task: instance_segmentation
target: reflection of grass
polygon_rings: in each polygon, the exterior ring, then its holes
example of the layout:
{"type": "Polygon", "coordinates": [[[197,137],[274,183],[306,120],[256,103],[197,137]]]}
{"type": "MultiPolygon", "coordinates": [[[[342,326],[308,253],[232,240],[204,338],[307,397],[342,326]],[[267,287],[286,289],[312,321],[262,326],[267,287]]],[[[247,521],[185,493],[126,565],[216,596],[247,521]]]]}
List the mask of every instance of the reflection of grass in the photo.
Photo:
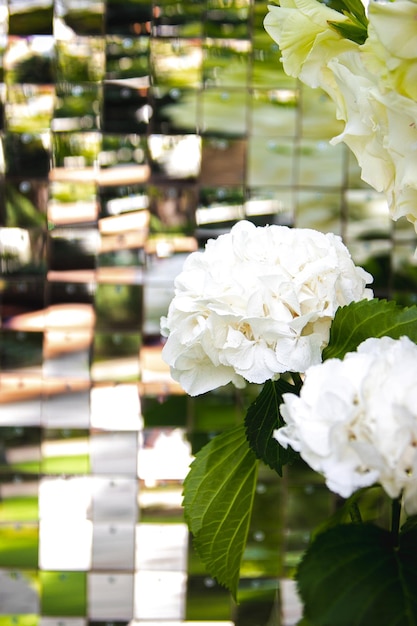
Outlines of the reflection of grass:
{"type": "Polygon", "coordinates": [[[0,519],[4,522],[11,521],[15,522],[30,521],[34,521],[38,519],[38,496],[27,496],[25,497],[12,497],[0,502],[0,519]]]}
{"type": "Polygon", "coordinates": [[[20,616],[14,615],[0,615],[0,626],[37,626],[39,622],[40,616],[33,614],[18,615],[20,616]]]}
{"type": "MultiPolygon", "coordinates": [[[[88,473],[90,468],[89,455],[79,454],[81,455],[54,457],[44,457],[42,461],[41,468],[42,473],[51,474],[83,474],[88,473]]],[[[28,473],[39,473],[40,469],[40,465],[39,461],[28,461],[26,462],[18,463],[13,465],[13,470],[28,473]]]]}
{"type": "Polygon", "coordinates": [[[68,202],[69,203],[80,201],[93,201],[95,198],[95,188],[94,183],[86,182],[81,184],[58,182],[54,182],[51,188],[54,200],[64,203],[68,202]]]}
{"type": "Polygon", "coordinates": [[[0,528],[0,567],[17,568],[36,568],[38,564],[38,530],[36,526],[28,527],[21,527],[17,528],[9,526],[0,528]]]}
{"type": "Polygon", "coordinates": [[[226,620],[230,619],[231,613],[231,598],[229,592],[221,587],[214,581],[210,581],[209,586],[204,583],[209,580],[208,576],[203,577],[189,577],[187,587],[186,612],[186,620],[201,620],[203,615],[205,620],[226,620]]]}
{"type": "Polygon", "coordinates": [[[21,118],[17,117],[10,122],[9,127],[10,132],[20,133],[27,132],[39,133],[50,127],[51,120],[51,116],[48,111],[48,113],[29,116],[25,118],[22,116],[21,118]]]}
{"type": "Polygon", "coordinates": [[[45,615],[53,615],[82,616],[86,614],[86,572],[40,572],[40,576],[42,589],[41,600],[41,613],[45,615]]]}
{"type": "Polygon", "coordinates": [[[42,472],[49,474],[84,474],[89,472],[90,466],[89,454],[81,454],[68,457],[54,457],[44,458],[42,464],[42,472]]]}

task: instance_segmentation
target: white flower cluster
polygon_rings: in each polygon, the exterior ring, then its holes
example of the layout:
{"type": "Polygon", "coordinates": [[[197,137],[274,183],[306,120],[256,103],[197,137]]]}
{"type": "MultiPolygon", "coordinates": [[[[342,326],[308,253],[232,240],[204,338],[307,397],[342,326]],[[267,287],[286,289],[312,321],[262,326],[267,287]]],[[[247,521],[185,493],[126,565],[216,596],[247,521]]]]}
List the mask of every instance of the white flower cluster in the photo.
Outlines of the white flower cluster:
{"type": "Polygon", "coordinates": [[[286,393],[280,410],[287,425],[274,432],[274,436],[283,447],[291,446],[316,471],[324,475],[328,488],[346,498],[360,488],[379,483],[392,499],[403,493],[405,509],[410,514],[417,514],[417,346],[407,336],[397,340],[385,337],[365,340],[355,352],[347,354],[343,360],[331,359],[307,370],[300,397],[286,393]]]}
{"type": "Polygon", "coordinates": [[[337,118],[345,122],[344,131],[331,142],[345,142],[355,155],[361,168],[363,179],[375,189],[385,193],[393,220],[405,215],[417,228],[417,51],[417,4],[414,0],[380,1],[371,0],[368,10],[368,37],[362,45],[343,37],[330,26],[329,22],[349,23],[349,18],[317,0],[280,0],[280,6],[270,6],[264,24],[267,31],[280,47],[284,69],[288,75],[297,77],[310,87],[321,87],[335,103],[337,118]]]}
{"type": "Polygon", "coordinates": [[[192,253],[185,262],[182,273],[175,279],[175,295],[170,305],[167,317],[161,319],[161,332],[167,339],[161,355],[170,366],[172,375],[190,395],[198,395],[231,382],[241,388],[246,382],[262,383],[285,371],[304,372],[310,365],[321,362],[321,352],[328,342],[330,325],[337,308],[354,301],[371,298],[373,293],[365,287],[373,278],[361,268],[355,266],[347,249],[338,236],[307,229],[293,229],[283,226],[256,227],[248,221],[240,221],[228,233],[208,241],[204,251],[192,253]]]}

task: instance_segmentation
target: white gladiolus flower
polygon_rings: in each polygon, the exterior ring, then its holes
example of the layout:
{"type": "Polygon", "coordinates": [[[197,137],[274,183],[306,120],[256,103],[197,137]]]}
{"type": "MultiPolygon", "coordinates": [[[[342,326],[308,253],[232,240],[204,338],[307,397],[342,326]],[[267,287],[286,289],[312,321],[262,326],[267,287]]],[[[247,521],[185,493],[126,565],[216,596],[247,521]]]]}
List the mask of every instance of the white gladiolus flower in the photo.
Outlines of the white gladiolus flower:
{"type": "Polygon", "coordinates": [[[326,70],[327,61],[344,51],[352,49],[356,44],[344,38],[334,30],[330,28],[328,22],[347,22],[348,18],[317,0],[281,0],[280,6],[270,5],[264,21],[264,27],[273,40],[277,42],[280,48],[284,70],[288,75],[296,77],[312,87],[322,86],[323,74],[326,70]]]}
{"type": "Polygon", "coordinates": [[[417,165],[417,103],[393,91],[381,91],[376,83],[375,76],[368,72],[363,63],[364,57],[351,53],[347,53],[329,63],[336,85],[332,92],[332,96],[336,104],[336,116],[346,122],[343,132],[330,143],[345,142],[356,157],[362,172],[362,179],[378,191],[385,192],[393,220],[405,215],[413,224],[417,218],[417,179],[415,174],[417,165]]]}
{"type": "Polygon", "coordinates": [[[371,298],[373,293],[364,286],[373,278],[361,268],[355,266],[346,247],[338,236],[307,229],[295,229],[274,225],[261,228],[245,220],[236,224],[229,233],[208,241],[204,251],[192,253],[185,262],[182,273],[175,279],[175,295],[170,305],[167,317],[161,319],[161,332],[167,339],[161,355],[170,366],[172,375],[190,395],[197,395],[231,382],[241,388],[247,381],[260,384],[285,371],[303,372],[311,365],[320,362],[322,350],[328,343],[330,325],[338,307],[354,301],[371,298]]]}
{"type": "Polygon", "coordinates": [[[324,475],[328,488],[346,498],[360,488],[379,483],[392,499],[403,494],[406,511],[410,514],[417,514],[417,388],[415,378],[417,367],[417,345],[406,336],[396,340],[384,337],[365,340],[355,352],[347,354],[343,360],[331,359],[308,369],[300,395],[285,394],[281,410],[286,425],[274,432],[274,437],[283,447],[291,446],[316,471],[324,475]]]}
{"type": "Polygon", "coordinates": [[[296,77],[309,86],[322,88],[336,104],[336,117],[345,123],[344,131],[331,143],[343,141],[352,150],[360,165],[363,180],[386,196],[392,218],[396,220],[404,215],[417,228],[417,178],[415,174],[417,165],[417,3],[411,0],[383,1],[370,1],[368,11],[368,36],[363,45],[346,39],[331,26],[330,22],[348,22],[347,17],[316,0],[281,0],[280,6],[270,6],[264,22],[266,30],[279,46],[284,69],[287,74],[296,77]]]}

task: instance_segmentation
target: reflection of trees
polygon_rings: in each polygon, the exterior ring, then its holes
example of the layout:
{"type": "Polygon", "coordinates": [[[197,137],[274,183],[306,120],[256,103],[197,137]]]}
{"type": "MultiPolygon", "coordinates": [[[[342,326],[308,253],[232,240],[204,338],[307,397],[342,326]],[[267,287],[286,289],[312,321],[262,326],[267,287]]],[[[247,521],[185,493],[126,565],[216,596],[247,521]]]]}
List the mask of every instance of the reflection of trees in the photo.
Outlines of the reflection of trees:
{"type": "Polygon", "coordinates": [[[7,79],[9,83],[47,84],[54,83],[54,78],[52,68],[51,60],[48,56],[32,53],[30,57],[22,60],[7,72],[7,79]]]}
{"type": "Polygon", "coordinates": [[[149,37],[138,37],[129,41],[128,46],[124,38],[114,36],[107,39],[106,58],[106,74],[108,80],[135,78],[148,76],[149,72],[149,37]]]}
{"type": "Polygon", "coordinates": [[[7,174],[10,176],[21,176],[26,178],[43,177],[47,176],[49,169],[49,153],[43,144],[41,136],[37,135],[32,135],[12,133],[6,133],[4,138],[5,150],[5,159],[7,166],[7,174]]]}
{"type": "Polygon", "coordinates": [[[43,227],[45,224],[45,216],[37,207],[45,205],[43,197],[45,193],[45,187],[37,183],[37,181],[33,181],[32,186],[35,186],[33,201],[23,194],[19,192],[13,184],[6,183],[5,188],[5,203],[6,217],[5,224],[9,227],[18,227],[22,228],[43,227]]]}
{"type": "Polygon", "coordinates": [[[97,81],[103,78],[104,47],[102,42],[90,38],[84,46],[72,47],[67,42],[59,41],[56,42],[56,66],[57,80],[67,83],[81,83],[89,81],[97,81]]]}
{"type": "Polygon", "coordinates": [[[121,3],[120,0],[107,0],[106,15],[106,33],[112,33],[149,34],[150,28],[150,21],[152,17],[152,9],[150,3],[146,0],[125,0],[121,3]]]}
{"type": "Polygon", "coordinates": [[[94,338],[94,357],[96,361],[104,360],[114,356],[119,358],[124,357],[129,357],[133,355],[138,357],[140,344],[140,336],[138,333],[134,334],[130,333],[119,333],[110,332],[108,333],[95,333],[94,338]]]}
{"type": "Polygon", "coordinates": [[[29,2],[26,11],[22,11],[14,12],[10,10],[8,21],[9,21],[9,33],[11,34],[24,36],[25,35],[31,35],[35,33],[42,35],[52,34],[53,7],[51,6],[35,8],[31,2],[29,2]]]}
{"type": "Polygon", "coordinates": [[[30,332],[23,335],[15,331],[4,331],[2,334],[2,351],[0,359],[1,369],[6,370],[39,366],[40,368],[42,364],[42,356],[43,336],[43,332],[30,332]]]}
{"type": "Polygon", "coordinates": [[[64,165],[66,157],[81,157],[83,166],[93,165],[97,158],[100,147],[100,143],[101,139],[99,134],[94,132],[88,133],[77,133],[63,132],[61,133],[55,133],[52,139],[53,145],[52,147],[55,163],[58,167],[64,165]]]}
{"type": "Polygon", "coordinates": [[[66,13],[63,17],[66,25],[78,35],[103,35],[104,22],[103,17],[103,13],[100,11],[94,11],[86,9],[88,10],[72,10],[66,13]]]}
{"type": "Polygon", "coordinates": [[[142,318],[142,310],[143,292],[141,286],[137,285],[123,285],[101,284],[96,287],[95,305],[97,317],[97,329],[102,330],[108,328],[116,329],[125,328],[138,328],[142,318]]]}

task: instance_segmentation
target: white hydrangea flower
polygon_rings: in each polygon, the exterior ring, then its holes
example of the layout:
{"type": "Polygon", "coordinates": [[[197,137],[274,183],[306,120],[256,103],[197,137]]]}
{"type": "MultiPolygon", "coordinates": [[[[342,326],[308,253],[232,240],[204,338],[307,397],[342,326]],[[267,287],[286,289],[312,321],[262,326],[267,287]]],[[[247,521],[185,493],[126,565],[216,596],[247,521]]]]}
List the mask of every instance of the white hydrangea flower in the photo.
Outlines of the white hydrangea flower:
{"type": "Polygon", "coordinates": [[[287,425],[273,432],[275,439],[285,447],[290,446],[297,451],[311,468],[324,475],[328,488],[346,498],[360,488],[379,483],[390,497],[395,498],[403,493],[405,508],[409,514],[417,514],[417,388],[415,376],[417,369],[417,345],[406,336],[396,340],[384,337],[365,340],[355,352],[347,354],[343,360],[331,359],[308,369],[300,395],[286,394],[280,411],[287,425]]]}
{"type": "Polygon", "coordinates": [[[328,341],[330,325],[338,306],[373,297],[372,291],[365,287],[373,278],[361,268],[355,266],[347,249],[339,237],[331,233],[325,234],[309,229],[293,229],[283,226],[256,227],[248,221],[240,221],[228,233],[208,241],[204,251],[192,253],[186,260],[182,271],[175,281],[175,295],[170,305],[167,317],[161,319],[161,332],[167,339],[161,355],[170,366],[172,375],[190,395],[197,395],[231,382],[241,388],[247,381],[260,384],[285,371],[304,372],[310,365],[321,362],[321,354],[328,341]]]}

